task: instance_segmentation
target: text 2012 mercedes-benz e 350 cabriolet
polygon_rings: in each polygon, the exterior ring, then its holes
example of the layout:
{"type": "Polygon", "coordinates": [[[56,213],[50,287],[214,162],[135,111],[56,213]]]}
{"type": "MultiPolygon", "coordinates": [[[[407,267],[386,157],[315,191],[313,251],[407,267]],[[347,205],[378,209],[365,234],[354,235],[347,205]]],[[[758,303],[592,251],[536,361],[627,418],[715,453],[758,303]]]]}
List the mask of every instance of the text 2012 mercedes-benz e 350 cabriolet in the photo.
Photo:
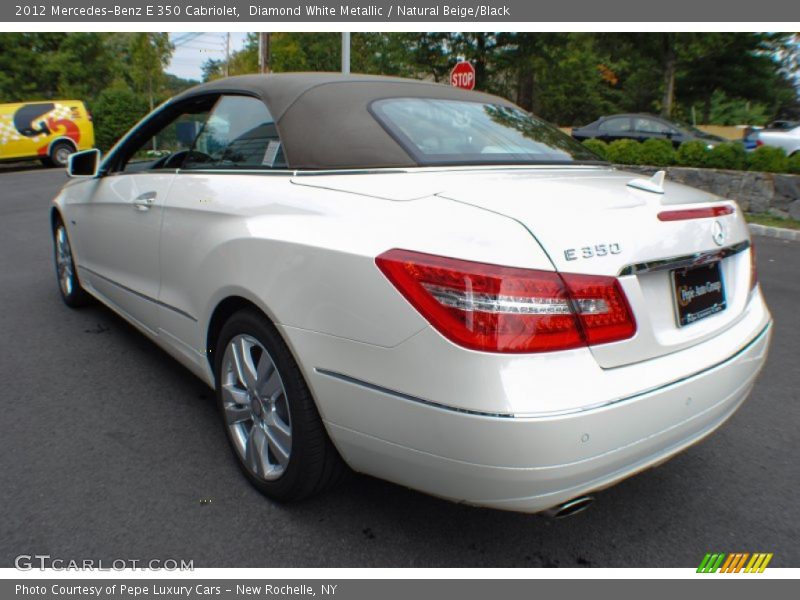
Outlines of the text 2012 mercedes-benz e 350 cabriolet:
{"type": "Polygon", "coordinates": [[[588,504],[589,494],[675,455],[719,427],[744,402],[767,355],[772,321],[756,280],[753,251],[743,216],[735,202],[663,180],[662,172],[648,179],[614,169],[566,135],[501,98],[423,82],[391,78],[324,74],[278,74],[222,79],[193,88],[163,104],[128,133],[101,162],[96,150],[71,155],[69,182],[54,201],[51,216],[60,293],[70,307],[96,297],[143,332],[216,390],[227,437],[246,475],[264,494],[279,500],[299,499],[327,488],[349,467],[447,499],[510,510],[572,512],[588,504]]]}

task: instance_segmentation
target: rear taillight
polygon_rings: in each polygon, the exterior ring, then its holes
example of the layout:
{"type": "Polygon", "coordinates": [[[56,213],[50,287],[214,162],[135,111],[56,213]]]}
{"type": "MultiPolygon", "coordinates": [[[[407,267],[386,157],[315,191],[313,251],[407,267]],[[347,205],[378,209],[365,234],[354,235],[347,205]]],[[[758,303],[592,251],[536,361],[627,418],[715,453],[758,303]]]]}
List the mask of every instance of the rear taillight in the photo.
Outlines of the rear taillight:
{"type": "Polygon", "coordinates": [[[378,267],[408,301],[443,335],[459,345],[476,350],[510,353],[546,352],[622,340],[633,336],[637,325],[616,277],[568,274],[508,267],[449,258],[397,249],[393,249],[379,256],[375,261],[378,267]]]}
{"type": "Polygon", "coordinates": [[[763,141],[761,139],[757,139],[755,144],[757,148],[765,145],[763,141]]]}

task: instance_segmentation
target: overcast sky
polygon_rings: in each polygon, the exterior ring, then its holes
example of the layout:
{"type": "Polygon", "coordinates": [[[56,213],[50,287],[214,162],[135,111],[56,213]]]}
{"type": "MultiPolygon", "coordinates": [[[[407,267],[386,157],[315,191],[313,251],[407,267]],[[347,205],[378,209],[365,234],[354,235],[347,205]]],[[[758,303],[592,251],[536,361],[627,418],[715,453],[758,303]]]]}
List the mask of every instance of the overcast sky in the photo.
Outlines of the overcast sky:
{"type": "MultiPolygon", "coordinates": [[[[175,47],[170,63],[165,71],[186,79],[202,80],[202,64],[209,59],[224,59],[227,32],[176,32],[169,35],[175,47]]],[[[231,32],[231,52],[242,48],[247,34],[243,32],[231,32]]]]}

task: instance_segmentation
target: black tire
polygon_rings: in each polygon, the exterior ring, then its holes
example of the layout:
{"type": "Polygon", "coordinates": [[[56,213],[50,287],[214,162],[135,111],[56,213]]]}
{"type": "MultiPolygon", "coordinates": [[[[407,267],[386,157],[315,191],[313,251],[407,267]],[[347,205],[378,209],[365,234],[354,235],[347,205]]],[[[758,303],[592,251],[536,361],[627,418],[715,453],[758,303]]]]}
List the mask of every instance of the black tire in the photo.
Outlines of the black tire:
{"type": "Polygon", "coordinates": [[[74,146],[67,142],[61,141],[54,143],[50,150],[49,157],[49,164],[55,167],[62,168],[66,168],[69,155],[75,152],[74,146]]]}
{"type": "MultiPolygon", "coordinates": [[[[230,317],[221,330],[215,350],[214,362],[217,400],[227,438],[242,470],[253,485],[267,497],[281,502],[296,501],[318,494],[338,483],[349,470],[328,437],[312,396],[296,362],[273,324],[255,309],[243,309],[230,317]],[[233,405],[237,411],[258,401],[249,395],[247,401],[232,403],[230,394],[223,398],[223,385],[234,387],[239,395],[244,393],[238,386],[240,380],[231,368],[229,355],[235,342],[243,338],[256,340],[263,347],[277,372],[284,394],[279,396],[289,417],[291,446],[287,464],[279,469],[283,471],[272,480],[260,475],[248,465],[244,455],[258,417],[254,416],[236,425],[228,425],[228,412],[233,405]],[[251,433],[242,447],[241,432],[249,429],[251,433]]],[[[254,350],[260,363],[263,351],[255,345],[254,350]]],[[[266,415],[270,409],[256,408],[258,415],[266,415]]]]}
{"type": "Polygon", "coordinates": [[[58,217],[53,228],[54,260],[58,286],[61,297],[65,304],[72,308],[78,308],[91,304],[94,299],[85,291],[80,282],[75,265],[68,234],[62,220],[58,217]]]}

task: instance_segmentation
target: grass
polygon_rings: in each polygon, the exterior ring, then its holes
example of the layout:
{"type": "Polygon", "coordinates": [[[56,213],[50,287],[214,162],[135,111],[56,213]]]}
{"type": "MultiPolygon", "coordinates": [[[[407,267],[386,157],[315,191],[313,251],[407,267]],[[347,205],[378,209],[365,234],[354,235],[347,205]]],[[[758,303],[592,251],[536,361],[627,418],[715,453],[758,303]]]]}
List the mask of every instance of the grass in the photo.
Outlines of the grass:
{"type": "Polygon", "coordinates": [[[800,221],[794,219],[772,216],[770,215],[746,213],[745,217],[748,223],[754,223],[766,226],[800,230],[800,221]]]}

